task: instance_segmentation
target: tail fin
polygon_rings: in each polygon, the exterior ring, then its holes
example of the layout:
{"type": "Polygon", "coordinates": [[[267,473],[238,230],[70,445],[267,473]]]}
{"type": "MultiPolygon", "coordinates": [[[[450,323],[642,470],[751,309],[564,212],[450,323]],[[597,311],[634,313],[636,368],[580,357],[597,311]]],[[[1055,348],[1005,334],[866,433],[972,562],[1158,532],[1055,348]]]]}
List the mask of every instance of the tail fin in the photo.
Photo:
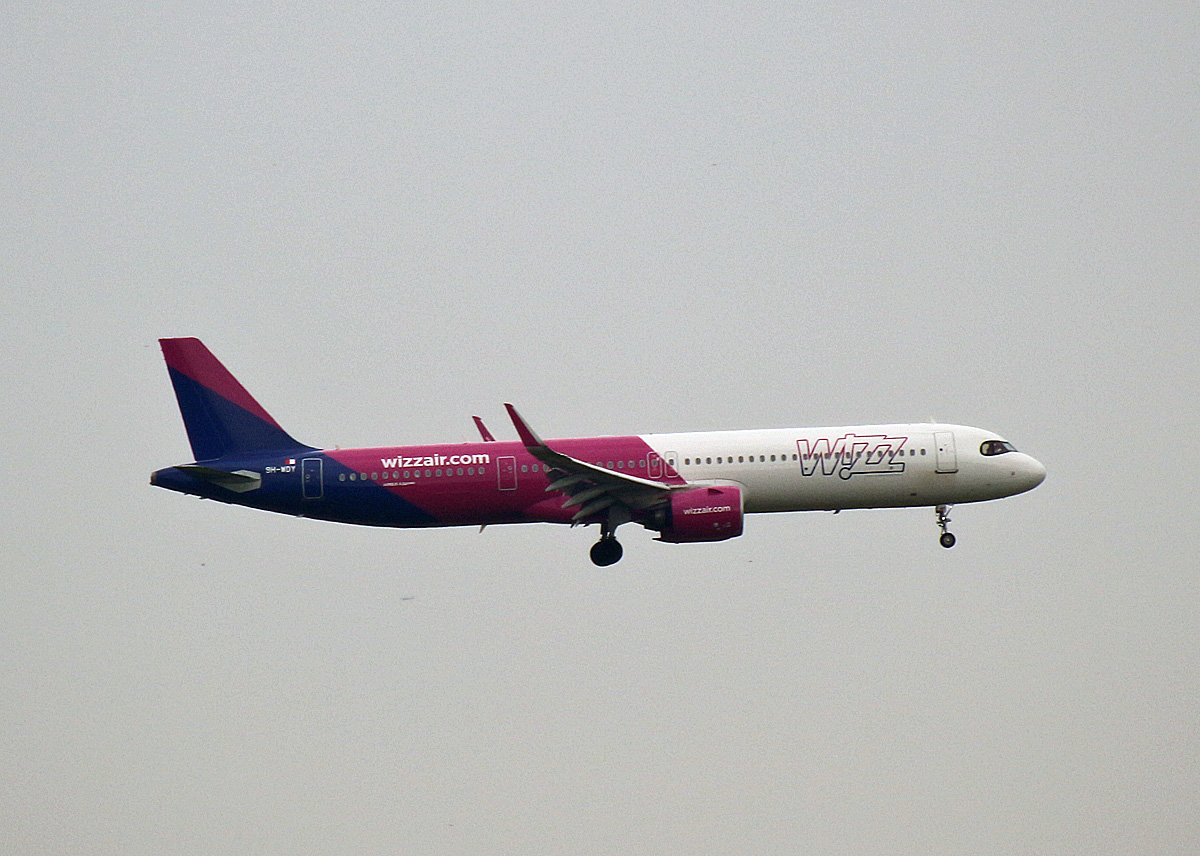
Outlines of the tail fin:
{"type": "Polygon", "coordinates": [[[247,453],[312,449],[292,439],[197,338],[170,338],[159,340],[196,461],[206,461],[247,453]]]}

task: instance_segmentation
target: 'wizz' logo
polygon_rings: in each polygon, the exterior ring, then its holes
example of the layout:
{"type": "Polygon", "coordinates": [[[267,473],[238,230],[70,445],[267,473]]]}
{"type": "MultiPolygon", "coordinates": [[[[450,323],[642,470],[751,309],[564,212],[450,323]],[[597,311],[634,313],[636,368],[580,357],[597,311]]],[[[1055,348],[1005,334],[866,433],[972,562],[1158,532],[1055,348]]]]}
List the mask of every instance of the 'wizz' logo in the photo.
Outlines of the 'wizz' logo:
{"type": "Polygon", "coordinates": [[[802,475],[811,476],[818,473],[827,476],[836,474],[844,480],[860,474],[888,474],[904,472],[905,464],[899,460],[907,437],[889,437],[881,435],[862,436],[848,434],[835,440],[821,438],[811,442],[806,439],[797,440],[802,475]]]}

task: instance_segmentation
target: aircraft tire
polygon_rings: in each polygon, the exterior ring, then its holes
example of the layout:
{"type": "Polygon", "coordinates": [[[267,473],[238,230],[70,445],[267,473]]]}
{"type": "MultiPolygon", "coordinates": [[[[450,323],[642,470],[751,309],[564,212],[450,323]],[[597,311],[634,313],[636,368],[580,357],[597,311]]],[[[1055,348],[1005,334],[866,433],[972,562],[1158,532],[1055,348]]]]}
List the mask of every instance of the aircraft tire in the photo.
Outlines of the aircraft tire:
{"type": "Polygon", "coordinates": [[[623,554],[623,549],[620,543],[614,538],[605,538],[595,543],[590,550],[590,557],[594,564],[603,567],[612,565],[619,561],[623,554]]]}
{"type": "Polygon", "coordinates": [[[955,537],[952,533],[946,532],[940,536],[939,541],[942,547],[949,549],[953,547],[957,541],[955,537]]]}

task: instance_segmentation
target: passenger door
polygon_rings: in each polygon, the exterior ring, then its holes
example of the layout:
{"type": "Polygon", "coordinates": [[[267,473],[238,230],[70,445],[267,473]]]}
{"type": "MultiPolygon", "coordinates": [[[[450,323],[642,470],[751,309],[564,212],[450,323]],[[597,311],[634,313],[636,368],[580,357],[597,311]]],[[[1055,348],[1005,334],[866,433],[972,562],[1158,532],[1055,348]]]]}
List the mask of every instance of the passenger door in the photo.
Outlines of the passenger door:
{"type": "Polygon", "coordinates": [[[301,461],[302,473],[302,492],[304,499],[311,500],[323,498],[323,460],[319,458],[306,458],[301,461]]]}
{"type": "Polygon", "coordinates": [[[934,434],[936,451],[936,473],[954,473],[958,470],[954,436],[953,432],[938,432],[934,434]]]}

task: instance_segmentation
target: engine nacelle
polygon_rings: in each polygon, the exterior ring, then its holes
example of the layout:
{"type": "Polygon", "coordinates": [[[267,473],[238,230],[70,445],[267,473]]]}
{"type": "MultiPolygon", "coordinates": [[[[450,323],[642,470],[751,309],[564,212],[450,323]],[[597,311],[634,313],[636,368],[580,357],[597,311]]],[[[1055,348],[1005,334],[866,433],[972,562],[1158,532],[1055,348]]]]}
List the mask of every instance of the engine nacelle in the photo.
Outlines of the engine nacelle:
{"type": "Polygon", "coordinates": [[[742,491],[739,487],[731,485],[697,487],[692,489],[671,492],[669,506],[666,511],[665,525],[661,528],[659,540],[672,543],[707,542],[724,540],[739,536],[743,533],[743,502],[742,491]]]}

